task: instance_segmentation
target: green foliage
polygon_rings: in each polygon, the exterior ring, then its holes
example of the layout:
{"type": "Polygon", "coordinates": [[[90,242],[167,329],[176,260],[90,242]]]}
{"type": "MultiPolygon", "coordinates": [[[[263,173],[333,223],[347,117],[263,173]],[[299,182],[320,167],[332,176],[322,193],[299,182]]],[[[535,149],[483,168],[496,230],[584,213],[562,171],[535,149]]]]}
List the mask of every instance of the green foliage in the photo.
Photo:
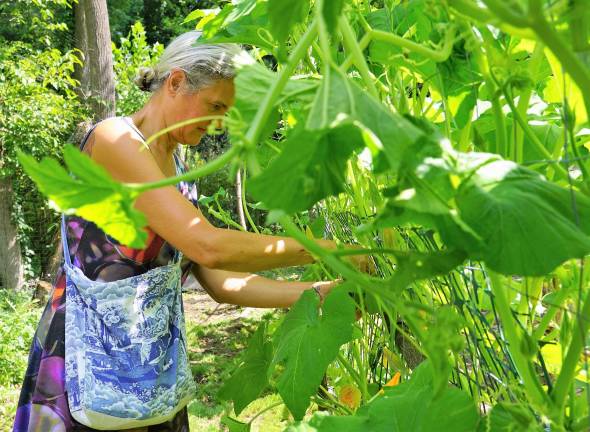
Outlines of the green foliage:
{"type": "Polygon", "coordinates": [[[287,39],[294,26],[304,21],[309,11],[310,7],[309,0],[300,0],[288,2],[280,0],[268,0],[269,28],[275,39],[280,43],[284,43],[287,39]]]}
{"type": "Polygon", "coordinates": [[[227,380],[219,392],[219,397],[226,400],[232,400],[236,415],[239,415],[248,404],[259,397],[262,392],[268,385],[268,377],[266,372],[269,368],[272,358],[272,344],[266,338],[266,322],[263,322],[252,336],[248,343],[248,346],[242,357],[240,366],[234,373],[229,380],[227,380]]]}
{"type": "Polygon", "coordinates": [[[61,148],[74,132],[76,123],[84,119],[85,113],[72,91],[76,82],[72,79],[72,71],[78,60],[73,52],[61,53],[58,49],[37,50],[24,43],[13,43],[0,49],[0,125],[0,176],[12,178],[14,200],[12,218],[17,231],[26,266],[26,277],[41,276],[54,250],[54,239],[57,227],[57,216],[49,207],[29,177],[25,175],[16,158],[17,148],[37,157],[48,156],[61,159],[61,148]]]}
{"type": "Polygon", "coordinates": [[[457,389],[451,388],[446,389],[438,396],[433,391],[433,371],[428,362],[423,362],[414,372],[410,380],[390,389],[359,410],[355,416],[330,416],[315,414],[308,423],[288,428],[288,432],[307,431],[309,427],[318,432],[335,432],[344,430],[354,432],[374,431],[376,432],[431,431],[435,432],[458,431],[470,432],[475,430],[479,419],[474,403],[467,394],[457,389]]]}
{"type": "Polygon", "coordinates": [[[15,41],[23,42],[39,49],[54,47],[64,47],[62,40],[67,38],[65,34],[68,28],[65,14],[71,14],[72,0],[5,0],[0,3],[0,20],[3,24],[0,30],[0,40],[15,41]]]}
{"type": "Polygon", "coordinates": [[[359,129],[352,125],[344,125],[337,128],[311,132],[302,128],[295,129],[283,144],[283,151],[260,176],[253,178],[250,183],[250,190],[254,197],[263,202],[267,208],[281,209],[290,213],[307,209],[320,200],[328,196],[338,194],[344,190],[343,186],[347,161],[353,151],[361,148],[362,138],[359,129]],[[284,190],[294,191],[290,194],[283,194],[284,190]],[[277,189],[277,182],[282,188],[277,189]]]}
{"type": "Polygon", "coordinates": [[[0,113],[3,125],[1,137],[4,149],[0,163],[0,176],[12,176],[17,171],[16,149],[20,149],[38,157],[43,155],[56,156],[60,153],[62,144],[73,131],[73,124],[84,115],[73,91],[76,82],[71,77],[74,67],[78,60],[72,52],[62,53],[55,49],[38,51],[25,44],[15,43],[0,50],[0,97],[3,101],[0,113]]]}
{"type": "Polygon", "coordinates": [[[288,408],[296,419],[302,419],[310,402],[310,398],[317,390],[327,367],[335,359],[341,345],[351,340],[353,335],[354,305],[346,290],[341,288],[329,294],[319,314],[319,298],[313,291],[305,291],[299,300],[289,312],[274,336],[275,352],[272,364],[283,364],[285,369],[281,374],[277,384],[278,391],[288,408]]]}
{"type": "MultiPolygon", "coordinates": [[[[255,63],[251,57],[245,55],[237,60],[238,75],[235,79],[236,88],[235,107],[231,112],[239,121],[239,126],[243,128],[252,122],[268,88],[276,82],[277,74],[270,71],[259,63],[255,63]]],[[[306,79],[291,79],[285,86],[269,115],[268,125],[263,130],[263,137],[270,136],[275,129],[279,118],[277,106],[281,103],[287,103],[294,99],[299,102],[311,101],[317,86],[316,82],[306,79]]],[[[234,140],[240,139],[241,128],[232,128],[230,123],[230,131],[234,140]]]]}
{"type": "Polygon", "coordinates": [[[0,386],[5,386],[21,383],[26,369],[28,354],[39,318],[41,310],[36,302],[31,300],[31,296],[29,292],[24,291],[0,290],[0,386]]]}
{"type": "Polygon", "coordinates": [[[113,44],[113,63],[116,80],[116,103],[117,115],[122,116],[128,115],[140,109],[148,99],[149,94],[140,90],[138,86],[134,83],[134,79],[140,67],[146,67],[155,63],[163,50],[163,45],[157,43],[151,46],[147,43],[145,30],[141,22],[137,22],[132,25],[127,37],[121,37],[119,46],[113,44]]]}
{"type": "Polygon", "coordinates": [[[224,43],[229,42],[246,43],[263,47],[270,51],[275,46],[267,29],[269,23],[269,19],[266,1],[246,0],[236,0],[223,6],[220,12],[204,18],[196,27],[202,30],[203,34],[200,40],[205,43],[224,43]]]}
{"type": "Polygon", "coordinates": [[[38,183],[41,191],[50,198],[53,205],[67,213],[71,212],[76,208],[76,214],[84,218],[93,220],[101,229],[111,234],[120,242],[131,247],[142,248],[148,235],[143,228],[146,224],[146,216],[133,208],[133,202],[139,193],[115,181],[105,169],[91,161],[90,157],[71,146],[66,146],[64,150],[64,159],[73,177],[53,159],[45,158],[39,162],[24,153],[19,153],[19,160],[27,174],[38,183]]]}
{"type": "MultiPolygon", "coordinates": [[[[193,0],[178,0],[172,1],[150,0],[142,0],[143,5],[142,10],[142,21],[146,31],[147,39],[148,43],[153,44],[158,43],[166,45],[176,36],[191,29],[184,24],[185,18],[196,4],[193,0]]],[[[199,0],[198,5],[199,8],[210,9],[226,3],[226,0],[199,0]]],[[[137,20],[136,16],[133,21],[137,20]]]]}
{"type": "Polygon", "coordinates": [[[462,185],[456,198],[461,217],[483,241],[486,246],[477,253],[492,269],[507,274],[515,273],[524,275],[535,276],[546,274],[568,259],[586,255],[590,250],[590,227],[588,223],[590,213],[590,199],[586,196],[558,186],[545,180],[537,173],[518,167],[513,163],[506,161],[494,161],[480,168],[462,185]],[[575,201],[575,209],[571,208],[575,201]],[[526,252],[522,247],[526,244],[526,252]]]}
{"type": "Polygon", "coordinates": [[[232,399],[234,403],[234,411],[238,414],[268,386],[268,378],[280,364],[276,387],[283,400],[295,418],[302,418],[310,403],[310,397],[318,390],[323,376],[328,366],[335,358],[341,346],[353,338],[354,305],[345,287],[341,287],[328,295],[320,310],[318,296],[311,290],[305,291],[284,318],[273,336],[272,343],[265,338],[266,324],[262,324],[250,341],[249,349],[242,356],[240,366],[220,391],[220,397],[224,399],[232,399]]]}

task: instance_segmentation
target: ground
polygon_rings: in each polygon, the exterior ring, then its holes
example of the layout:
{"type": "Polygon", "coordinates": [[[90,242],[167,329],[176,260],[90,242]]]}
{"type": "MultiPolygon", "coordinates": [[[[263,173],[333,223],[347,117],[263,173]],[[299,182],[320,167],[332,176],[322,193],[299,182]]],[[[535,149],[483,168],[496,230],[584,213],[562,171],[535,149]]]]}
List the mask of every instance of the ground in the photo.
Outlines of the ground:
{"type": "MultiPolygon", "coordinates": [[[[233,415],[230,405],[216,399],[217,392],[235,366],[237,355],[242,351],[248,338],[256,328],[261,319],[276,317],[276,312],[265,309],[247,308],[231,305],[217,303],[193,280],[185,284],[184,302],[189,344],[189,358],[197,387],[196,397],[188,406],[191,431],[215,431],[224,430],[220,423],[221,417],[226,413],[233,415]]],[[[283,430],[287,423],[282,420],[284,407],[278,406],[257,417],[252,424],[252,431],[270,432],[283,430]]],[[[252,403],[238,418],[246,423],[260,411],[278,401],[278,395],[269,395],[252,403]]]]}

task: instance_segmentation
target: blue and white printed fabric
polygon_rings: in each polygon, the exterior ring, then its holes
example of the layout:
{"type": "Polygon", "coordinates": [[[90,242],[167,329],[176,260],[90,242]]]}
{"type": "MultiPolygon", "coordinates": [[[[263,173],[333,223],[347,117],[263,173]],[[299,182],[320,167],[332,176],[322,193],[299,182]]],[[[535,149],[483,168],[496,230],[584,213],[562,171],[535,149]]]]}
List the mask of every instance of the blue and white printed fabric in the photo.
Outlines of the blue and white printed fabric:
{"type": "Polygon", "coordinates": [[[181,255],[178,251],[171,264],[155,268],[143,274],[112,282],[99,282],[88,279],[79,268],[72,265],[67,245],[64,240],[66,283],[66,312],[65,335],[66,388],[70,410],[74,418],[81,423],[97,429],[117,429],[139,427],[160,423],[170,419],[191,400],[196,390],[188,362],[186,347],[186,335],[181,293],[181,255]]]}

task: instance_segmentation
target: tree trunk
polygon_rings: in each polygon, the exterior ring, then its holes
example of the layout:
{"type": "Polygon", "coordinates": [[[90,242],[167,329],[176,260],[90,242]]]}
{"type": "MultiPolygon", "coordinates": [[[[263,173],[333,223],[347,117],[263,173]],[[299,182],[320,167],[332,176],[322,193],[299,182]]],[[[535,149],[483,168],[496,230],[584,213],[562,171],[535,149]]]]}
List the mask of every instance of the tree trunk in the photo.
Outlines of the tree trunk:
{"type": "Polygon", "coordinates": [[[17,236],[17,231],[11,220],[12,188],[11,180],[8,178],[0,178],[0,279],[0,287],[7,289],[18,289],[23,286],[24,280],[23,261],[22,261],[20,245],[17,236]]]}
{"type": "MultiPolygon", "coordinates": [[[[95,122],[115,115],[115,91],[113,61],[108,13],[106,0],[80,0],[80,5],[83,9],[83,17],[78,17],[85,22],[85,39],[87,44],[87,52],[85,58],[88,65],[89,89],[88,102],[93,113],[95,122]]],[[[80,34],[84,31],[79,29],[80,34]]]]}
{"type": "Polygon", "coordinates": [[[74,17],[75,21],[74,30],[74,44],[76,49],[78,50],[77,55],[82,64],[75,64],[74,77],[79,83],[76,92],[81,100],[86,100],[89,96],[89,77],[88,54],[88,45],[86,24],[85,11],[85,4],[88,0],[79,0],[74,5],[74,17]]]}

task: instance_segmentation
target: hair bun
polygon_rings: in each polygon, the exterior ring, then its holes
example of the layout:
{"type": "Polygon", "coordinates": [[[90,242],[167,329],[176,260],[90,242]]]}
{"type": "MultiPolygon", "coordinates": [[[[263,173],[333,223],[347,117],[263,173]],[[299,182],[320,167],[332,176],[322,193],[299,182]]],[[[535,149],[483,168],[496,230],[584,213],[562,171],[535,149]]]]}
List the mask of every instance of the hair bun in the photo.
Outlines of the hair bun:
{"type": "Polygon", "coordinates": [[[151,86],[155,78],[155,72],[153,68],[149,67],[141,67],[138,72],[137,76],[136,76],[134,81],[139,88],[143,91],[150,92],[151,90],[151,86]]]}

